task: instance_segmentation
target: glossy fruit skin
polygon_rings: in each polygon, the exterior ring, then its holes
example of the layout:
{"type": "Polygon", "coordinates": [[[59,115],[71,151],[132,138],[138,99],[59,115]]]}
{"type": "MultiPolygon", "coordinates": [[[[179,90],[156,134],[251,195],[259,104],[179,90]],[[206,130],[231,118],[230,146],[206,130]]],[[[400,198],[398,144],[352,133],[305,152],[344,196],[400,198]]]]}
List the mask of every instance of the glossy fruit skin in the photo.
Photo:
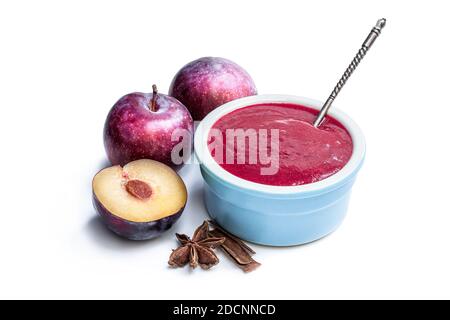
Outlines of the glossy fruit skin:
{"type": "Polygon", "coordinates": [[[147,240],[155,238],[171,228],[173,224],[175,224],[182,214],[184,207],[182,208],[176,213],[158,220],[146,222],[134,222],[123,219],[113,214],[103,206],[93,192],[93,202],[95,209],[106,226],[112,231],[118,235],[126,239],[139,241],[142,240],[147,240]]]}
{"type": "Polygon", "coordinates": [[[201,120],[211,111],[227,102],[240,98],[257,94],[257,90],[253,81],[249,74],[241,67],[232,61],[223,58],[213,57],[205,57],[191,62],[186,65],[177,73],[172,81],[169,91],[169,95],[173,96],[186,106],[190,112],[194,120],[201,120]]]}
{"type": "Polygon", "coordinates": [[[163,94],[158,93],[156,101],[157,111],[150,111],[150,105],[153,97],[153,93],[131,93],[121,98],[112,108],[107,117],[104,127],[104,143],[107,155],[112,165],[119,165],[123,166],[132,161],[142,159],[152,159],[166,164],[174,168],[178,167],[172,161],[171,156],[172,148],[181,141],[181,137],[178,141],[172,141],[172,133],[177,129],[186,130],[185,132],[190,136],[191,146],[194,129],[192,117],[184,105],[174,98],[163,94]]]}

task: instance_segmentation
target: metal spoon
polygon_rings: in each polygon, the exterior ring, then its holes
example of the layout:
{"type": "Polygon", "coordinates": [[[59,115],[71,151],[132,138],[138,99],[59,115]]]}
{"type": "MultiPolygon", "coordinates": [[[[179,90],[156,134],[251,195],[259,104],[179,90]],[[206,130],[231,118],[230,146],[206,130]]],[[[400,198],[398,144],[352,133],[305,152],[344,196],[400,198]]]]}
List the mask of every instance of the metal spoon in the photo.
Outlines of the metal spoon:
{"type": "Polygon", "coordinates": [[[323,106],[314,123],[314,127],[319,127],[325,117],[333,102],[336,97],[346,82],[358,65],[367,52],[380,34],[382,30],[386,23],[386,19],[382,18],[377,21],[376,25],[372,29],[370,33],[367,37],[362,46],[344,73],[339,81],[336,85],[329,97],[323,106]]]}

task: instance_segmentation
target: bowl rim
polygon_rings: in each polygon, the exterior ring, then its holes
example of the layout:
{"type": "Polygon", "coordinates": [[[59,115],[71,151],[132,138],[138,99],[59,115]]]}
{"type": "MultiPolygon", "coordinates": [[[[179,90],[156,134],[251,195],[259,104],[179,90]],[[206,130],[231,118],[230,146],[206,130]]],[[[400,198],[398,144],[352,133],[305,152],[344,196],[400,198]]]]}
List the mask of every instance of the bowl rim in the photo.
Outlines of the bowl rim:
{"type": "Polygon", "coordinates": [[[261,193],[266,193],[280,195],[286,195],[307,193],[325,190],[341,183],[346,180],[356,172],[360,167],[365,155],[365,141],[363,133],[357,124],[346,114],[334,106],[330,109],[329,114],[339,121],[348,130],[353,142],[353,149],[352,156],[344,167],[338,172],[327,178],[313,183],[295,186],[281,186],[267,185],[249,181],[234,175],[221,167],[214,159],[210,153],[207,145],[208,135],[211,128],[216,122],[220,118],[233,111],[245,107],[262,103],[289,103],[298,104],[318,110],[322,107],[323,102],[305,97],[291,95],[277,94],[266,94],[246,97],[231,101],[217,108],[211,112],[201,121],[196,130],[194,140],[194,148],[197,159],[201,165],[221,180],[238,188],[261,193]]]}

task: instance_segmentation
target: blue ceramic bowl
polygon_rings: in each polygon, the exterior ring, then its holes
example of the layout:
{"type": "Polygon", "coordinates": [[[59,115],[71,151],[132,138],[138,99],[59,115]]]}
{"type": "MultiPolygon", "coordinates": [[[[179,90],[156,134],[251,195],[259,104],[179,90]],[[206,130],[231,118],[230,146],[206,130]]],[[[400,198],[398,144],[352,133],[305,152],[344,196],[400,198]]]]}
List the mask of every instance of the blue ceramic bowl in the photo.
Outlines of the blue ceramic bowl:
{"type": "Polygon", "coordinates": [[[282,95],[258,95],[232,101],[214,110],[199,125],[195,134],[195,150],[197,158],[200,162],[201,173],[205,181],[204,196],[205,204],[210,216],[226,230],[242,239],[259,244],[275,246],[287,246],[303,244],[313,241],[325,236],[335,230],[343,220],[346,214],[352,187],[365,156],[365,144],[363,134],[357,125],[344,113],[334,107],[330,110],[330,114],[344,125],[352,137],[354,149],[349,162],[337,173],[321,181],[309,184],[297,186],[271,186],[248,181],[238,177],[228,172],[215,162],[208,149],[207,144],[209,131],[216,121],[227,113],[243,107],[264,103],[290,103],[303,105],[319,110],[324,103],[301,97],[282,95]]]}

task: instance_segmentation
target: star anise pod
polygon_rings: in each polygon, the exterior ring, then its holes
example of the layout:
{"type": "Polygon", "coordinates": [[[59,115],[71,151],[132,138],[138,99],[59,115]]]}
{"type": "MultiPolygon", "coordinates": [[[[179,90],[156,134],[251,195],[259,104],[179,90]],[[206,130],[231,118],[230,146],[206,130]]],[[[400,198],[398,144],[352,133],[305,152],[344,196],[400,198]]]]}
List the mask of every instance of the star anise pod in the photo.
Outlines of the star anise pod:
{"type": "Polygon", "coordinates": [[[208,237],[209,229],[209,225],[207,221],[204,221],[202,225],[197,228],[191,239],[186,235],[177,233],[176,236],[181,245],[181,246],[173,251],[169,259],[169,265],[173,267],[182,267],[189,263],[192,268],[196,268],[198,264],[203,269],[208,269],[217,264],[219,260],[213,250],[214,249],[224,243],[225,238],[221,237],[208,237]]]}

